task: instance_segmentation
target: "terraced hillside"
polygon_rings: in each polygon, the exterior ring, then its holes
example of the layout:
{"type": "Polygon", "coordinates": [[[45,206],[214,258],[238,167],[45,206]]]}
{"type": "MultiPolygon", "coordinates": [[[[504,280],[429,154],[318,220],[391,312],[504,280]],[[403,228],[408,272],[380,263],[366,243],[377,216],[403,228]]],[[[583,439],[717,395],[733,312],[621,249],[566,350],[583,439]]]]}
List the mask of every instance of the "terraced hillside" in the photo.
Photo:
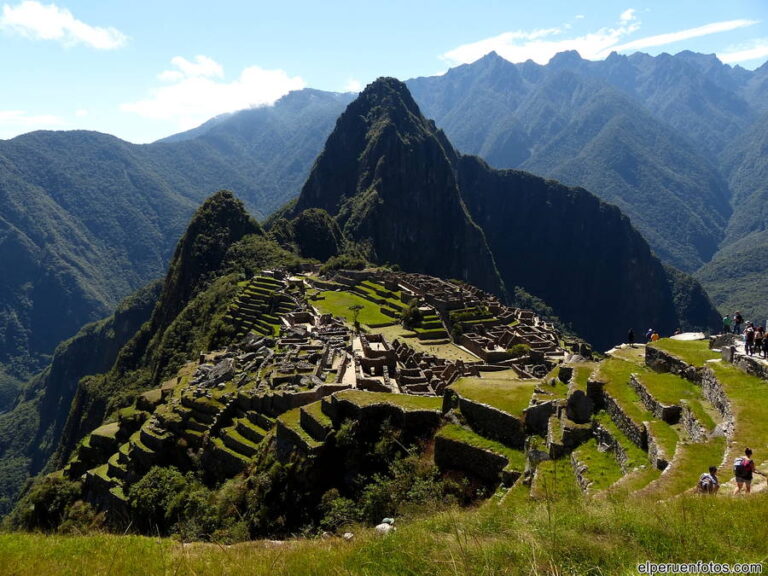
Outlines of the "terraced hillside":
{"type": "Polygon", "coordinates": [[[417,455],[443,478],[465,478],[473,498],[494,493],[541,498],[582,493],[590,497],[611,494],[664,500],[693,489],[700,474],[713,464],[721,468],[721,481],[730,489],[730,463],[748,444],[762,460],[768,453],[768,426],[761,421],[768,405],[768,364],[725,351],[729,362],[706,341],[662,340],[652,346],[618,347],[601,363],[574,353],[586,351],[580,343],[564,343],[558,331],[527,311],[506,308],[482,291],[429,277],[378,270],[340,272],[331,277],[266,271],[243,283],[226,316],[235,336],[229,348],[203,353],[155,391],[146,392],[83,440],[62,475],[80,483],[81,496],[108,514],[113,527],[126,526],[135,514],[130,494],[152,469],[171,467],[193,473],[215,491],[231,478],[251,478],[246,485],[259,486],[275,473],[257,498],[277,498],[283,505],[264,508],[266,526],[278,518],[288,528],[315,523],[329,493],[346,498],[362,497],[360,475],[365,469],[380,481],[389,474],[380,457],[390,449],[388,458],[417,455]],[[397,319],[418,308],[417,324],[406,329],[397,319]],[[289,492],[297,513],[280,513],[289,492]],[[418,329],[443,331],[441,337],[424,336],[418,329]],[[450,328],[460,322],[465,326],[461,333],[450,328]]]}

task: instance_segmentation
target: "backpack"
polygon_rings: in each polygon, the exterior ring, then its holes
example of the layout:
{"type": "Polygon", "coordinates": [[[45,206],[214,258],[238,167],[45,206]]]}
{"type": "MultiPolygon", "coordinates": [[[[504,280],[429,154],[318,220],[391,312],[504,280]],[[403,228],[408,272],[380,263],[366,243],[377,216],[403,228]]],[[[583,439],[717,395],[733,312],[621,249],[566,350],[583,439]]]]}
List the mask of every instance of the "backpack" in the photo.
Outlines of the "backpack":
{"type": "Polygon", "coordinates": [[[740,478],[744,478],[748,476],[749,472],[748,468],[748,458],[741,456],[735,459],[733,467],[733,471],[735,476],[740,478]]]}
{"type": "Polygon", "coordinates": [[[710,492],[713,483],[711,477],[707,472],[701,475],[698,485],[700,491],[705,492],[710,492]]]}

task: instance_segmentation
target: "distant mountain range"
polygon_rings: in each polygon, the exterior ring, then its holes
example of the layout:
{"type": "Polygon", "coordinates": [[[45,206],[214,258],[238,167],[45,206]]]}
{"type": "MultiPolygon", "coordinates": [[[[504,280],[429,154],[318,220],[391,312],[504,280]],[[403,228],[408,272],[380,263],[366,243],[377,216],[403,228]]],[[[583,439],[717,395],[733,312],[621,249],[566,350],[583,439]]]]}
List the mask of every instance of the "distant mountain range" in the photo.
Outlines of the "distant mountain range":
{"type": "Polygon", "coordinates": [[[0,262],[4,263],[0,283],[0,412],[13,400],[15,384],[44,367],[58,343],[74,334],[84,324],[107,315],[121,299],[163,273],[175,243],[196,206],[214,191],[223,188],[236,190],[253,214],[265,216],[297,193],[334,122],[352,96],[305,90],[288,95],[273,107],[249,110],[213,120],[196,130],[151,145],[134,145],[107,135],[91,132],[34,132],[0,143],[0,262]]]}
{"type": "MultiPolygon", "coordinates": [[[[407,84],[425,116],[434,119],[460,152],[481,155],[492,167],[524,169],[575,186],[582,186],[625,212],[664,262],[696,274],[725,310],[740,308],[751,317],[768,317],[768,286],[763,287],[765,232],[765,127],[768,104],[768,65],[753,71],[723,65],[715,57],[699,54],[611,56],[602,62],[589,62],[568,51],[544,66],[529,62],[514,65],[493,54],[437,77],[411,79],[407,84]]],[[[354,96],[304,90],[289,94],[272,107],[248,110],[216,118],[195,129],[149,145],[133,145],[109,136],[86,132],[38,132],[0,142],[0,256],[7,266],[0,282],[0,411],[12,401],[16,384],[44,366],[59,341],[74,334],[81,325],[106,315],[121,298],[161,274],[186,220],[202,199],[219,188],[233,189],[255,216],[265,217],[298,193],[337,118],[354,96]]]]}

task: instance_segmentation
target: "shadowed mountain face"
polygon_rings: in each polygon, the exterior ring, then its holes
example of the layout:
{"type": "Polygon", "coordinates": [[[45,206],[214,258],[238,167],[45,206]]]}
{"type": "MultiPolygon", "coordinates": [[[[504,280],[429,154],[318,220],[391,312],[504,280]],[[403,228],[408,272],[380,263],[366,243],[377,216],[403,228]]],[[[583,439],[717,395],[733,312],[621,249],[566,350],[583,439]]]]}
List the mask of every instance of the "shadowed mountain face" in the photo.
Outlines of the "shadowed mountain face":
{"type": "Polygon", "coordinates": [[[622,339],[629,327],[654,326],[666,332],[679,327],[705,327],[717,322],[717,313],[704,295],[682,316],[675,306],[675,292],[685,288],[664,270],[641,236],[615,206],[607,205],[585,190],[570,188],[523,172],[494,170],[475,157],[458,155],[442,133],[423,117],[403,84],[393,79],[381,79],[370,85],[339,119],[295,206],[285,215],[294,219],[308,209],[322,209],[332,216],[349,242],[363,247],[374,261],[396,263],[408,270],[460,278],[497,293],[517,285],[548,303],[560,318],[599,347],[607,347],[622,339]]]}
{"type": "Polygon", "coordinates": [[[353,102],[339,119],[302,191],[293,212],[295,216],[309,208],[320,208],[334,216],[345,236],[368,250],[368,257],[376,261],[397,263],[404,268],[450,278],[461,278],[492,292],[501,293],[501,283],[482,231],[474,224],[463,203],[453,168],[456,156],[450,145],[431,123],[422,117],[417,106],[403,84],[394,80],[375,82],[353,102]]]}
{"type": "MultiPolygon", "coordinates": [[[[601,62],[587,62],[574,53],[559,54],[546,67],[530,63],[516,66],[493,53],[474,63],[451,70],[443,76],[413,79],[407,83],[427,116],[433,118],[462,152],[478,154],[497,168],[519,168],[557,179],[566,184],[586,187],[604,200],[616,204],[627,214],[663,260],[690,272],[698,268],[716,252],[731,212],[727,184],[701,145],[668,121],[673,116],[653,105],[662,97],[638,86],[641,80],[652,87],[663,81],[661,72],[649,72],[621,56],[601,62]]],[[[668,94],[671,102],[681,99],[677,92],[668,94]]],[[[682,75],[678,81],[685,84],[687,76],[682,75]]],[[[689,75],[700,76],[694,69],[689,75]]]]}
{"type": "Polygon", "coordinates": [[[72,336],[84,324],[107,315],[122,298],[163,273],[175,243],[196,206],[215,189],[235,189],[253,213],[268,214],[298,192],[335,121],[352,97],[309,90],[287,95],[273,107],[249,110],[213,120],[197,129],[151,145],[135,145],[95,132],[37,132],[0,142],[0,262],[4,263],[0,280],[0,413],[7,407],[17,383],[43,367],[59,342],[72,336]]]}

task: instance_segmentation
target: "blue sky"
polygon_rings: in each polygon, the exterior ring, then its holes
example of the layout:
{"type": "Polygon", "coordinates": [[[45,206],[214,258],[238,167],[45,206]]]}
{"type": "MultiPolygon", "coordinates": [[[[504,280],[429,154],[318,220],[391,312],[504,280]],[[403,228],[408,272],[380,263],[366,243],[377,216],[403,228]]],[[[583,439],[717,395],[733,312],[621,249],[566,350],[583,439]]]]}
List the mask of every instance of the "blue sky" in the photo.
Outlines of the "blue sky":
{"type": "Polygon", "coordinates": [[[268,105],[290,90],[306,87],[337,91],[357,90],[378,76],[388,75],[403,79],[443,73],[452,66],[473,61],[493,49],[511,61],[533,60],[545,64],[555,52],[576,48],[586,59],[604,59],[613,49],[622,52],[675,53],[686,50],[717,54],[724,62],[752,69],[768,60],[768,4],[764,0],[632,2],[598,1],[509,1],[359,0],[352,2],[221,0],[215,3],[192,0],[70,1],[0,1],[0,50],[3,88],[0,92],[0,139],[39,129],[90,129],[109,133],[133,142],[148,142],[195,126],[218,114],[251,106],[268,105]]]}

